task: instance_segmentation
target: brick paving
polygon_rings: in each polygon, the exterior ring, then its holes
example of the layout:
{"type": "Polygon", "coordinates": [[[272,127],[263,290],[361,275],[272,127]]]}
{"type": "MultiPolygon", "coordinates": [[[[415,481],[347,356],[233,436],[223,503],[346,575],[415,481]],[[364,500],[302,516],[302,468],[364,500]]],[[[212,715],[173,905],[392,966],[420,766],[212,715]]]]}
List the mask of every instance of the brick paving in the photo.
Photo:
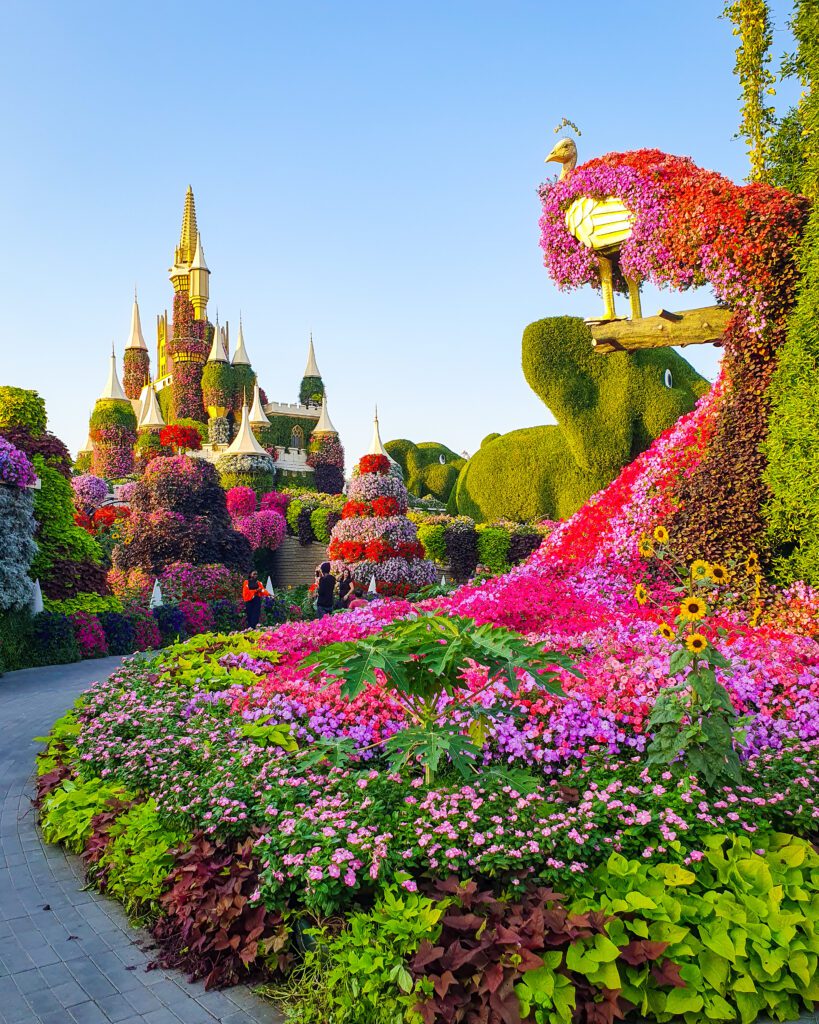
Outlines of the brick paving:
{"type": "Polygon", "coordinates": [[[282,1024],[280,1015],[242,986],[221,992],[205,992],[201,983],[189,985],[182,974],[163,970],[145,971],[152,954],[143,950],[151,941],[146,932],[131,927],[120,905],[86,888],[80,860],[42,842],[31,805],[33,761],[38,748],[32,737],[42,735],[90,683],[116,668],[117,658],[15,672],[0,678],[0,1010],[1,1024],[262,1024],[282,1024]]]}

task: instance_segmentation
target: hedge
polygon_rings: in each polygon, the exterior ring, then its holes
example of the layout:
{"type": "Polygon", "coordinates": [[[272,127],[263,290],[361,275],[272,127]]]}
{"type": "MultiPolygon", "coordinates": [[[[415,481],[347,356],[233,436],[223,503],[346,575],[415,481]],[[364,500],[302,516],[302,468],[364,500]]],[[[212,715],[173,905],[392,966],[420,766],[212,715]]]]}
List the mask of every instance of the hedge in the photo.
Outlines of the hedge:
{"type": "Polygon", "coordinates": [[[41,435],[46,431],[47,419],[44,400],[34,391],[5,385],[0,387],[0,433],[4,433],[5,428],[23,428],[35,436],[41,435]]]}

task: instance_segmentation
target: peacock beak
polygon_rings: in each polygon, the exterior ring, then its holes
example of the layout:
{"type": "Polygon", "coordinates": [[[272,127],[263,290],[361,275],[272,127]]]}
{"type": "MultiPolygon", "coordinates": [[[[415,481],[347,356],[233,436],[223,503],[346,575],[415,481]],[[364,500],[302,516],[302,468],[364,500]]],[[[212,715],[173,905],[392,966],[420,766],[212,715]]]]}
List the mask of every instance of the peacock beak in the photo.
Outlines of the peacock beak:
{"type": "Polygon", "coordinates": [[[557,152],[558,148],[556,145],[550,152],[545,159],[544,162],[563,162],[557,152]]]}

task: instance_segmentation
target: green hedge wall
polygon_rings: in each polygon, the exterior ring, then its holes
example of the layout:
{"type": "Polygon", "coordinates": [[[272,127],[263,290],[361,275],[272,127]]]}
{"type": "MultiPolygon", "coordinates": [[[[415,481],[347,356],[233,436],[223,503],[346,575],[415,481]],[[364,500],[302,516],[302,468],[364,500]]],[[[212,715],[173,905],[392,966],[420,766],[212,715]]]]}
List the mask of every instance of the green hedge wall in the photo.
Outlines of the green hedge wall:
{"type": "Polygon", "coordinates": [[[4,385],[0,387],[0,435],[5,428],[16,427],[22,427],[26,429],[33,435],[37,436],[45,432],[47,424],[46,410],[44,401],[36,391],[4,385]]]}

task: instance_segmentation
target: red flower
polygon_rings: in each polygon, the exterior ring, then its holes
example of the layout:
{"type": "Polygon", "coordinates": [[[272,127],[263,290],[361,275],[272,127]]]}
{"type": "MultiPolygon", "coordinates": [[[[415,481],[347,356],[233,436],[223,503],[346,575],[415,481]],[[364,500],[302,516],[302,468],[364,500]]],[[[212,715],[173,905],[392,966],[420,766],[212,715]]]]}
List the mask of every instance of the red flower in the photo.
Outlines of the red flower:
{"type": "Polygon", "coordinates": [[[116,521],[130,517],[130,509],[125,506],[108,505],[100,508],[93,514],[93,522],[97,527],[110,528],[116,521]]]}
{"type": "Polygon", "coordinates": [[[382,496],[374,499],[372,503],[372,510],[374,515],[378,517],[386,517],[399,514],[400,509],[399,504],[396,498],[391,496],[382,496]]]}
{"type": "Polygon", "coordinates": [[[367,516],[371,515],[372,510],[368,502],[347,501],[342,509],[342,519],[367,516]]]}
{"type": "Polygon", "coordinates": [[[177,425],[170,425],[163,428],[160,434],[160,444],[167,447],[172,447],[181,453],[187,450],[199,450],[202,446],[199,431],[192,427],[185,427],[177,425]]]}
{"type": "Polygon", "coordinates": [[[359,472],[363,474],[370,473],[378,473],[384,475],[389,472],[390,464],[386,456],[369,454],[362,457],[358,465],[359,472]]]}

